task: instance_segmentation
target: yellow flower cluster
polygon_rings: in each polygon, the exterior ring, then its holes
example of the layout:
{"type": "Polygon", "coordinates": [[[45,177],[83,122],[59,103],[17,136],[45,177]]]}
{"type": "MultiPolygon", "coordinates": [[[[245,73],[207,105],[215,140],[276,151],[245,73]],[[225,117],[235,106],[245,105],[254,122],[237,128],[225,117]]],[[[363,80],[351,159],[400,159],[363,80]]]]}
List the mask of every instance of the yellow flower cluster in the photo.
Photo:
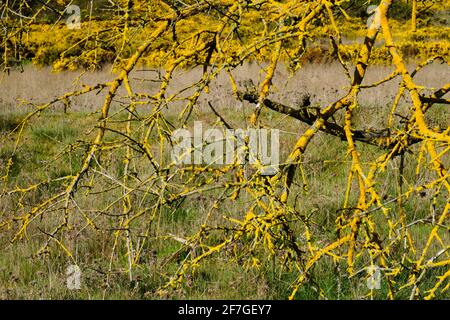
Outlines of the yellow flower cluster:
{"type": "MultiPolygon", "coordinates": [[[[54,69],[58,71],[67,69],[72,70],[79,68],[94,69],[105,63],[117,62],[129,58],[131,52],[145,41],[146,36],[152,33],[157,25],[148,25],[133,34],[133,28],[130,28],[131,46],[127,46],[126,51],[122,46],[122,39],[118,37],[116,32],[121,25],[121,21],[95,21],[84,22],[79,30],[70,30],[62,23],[55,25],[40,24],[31,26],[24,39],[25,56],[37,66],[52,65],[54,69]]],[[[416,32],[410,32],[410,25],[393,20],[392,24],[393,36],[399,48],[406,58],[422,60],[434,55],[449,56],[450,27],[446,26],[430,25],[419,26],[416,32]]],[[[164,66],[175,42],[181,42],[177,47],[178,53],[181,48],[188,50],[199,40],[190,38],[194,34],[201,31],[206,25],[210,31],[218,27],[217,20],[205,14],[196,16],[195,20],[187,19],[179,23],[176,31],[178,35],[185,35],[184,39],[175,39],[169,36],[159,39],[153,48],[144,54],[140,62],[152,66],[164,66]]],[[[230,31],[231,36],[227,43],[227,47],[222,49],[232,54],[245,48],[246,44],[256,37],[260,37],[267,26],[254,11],[243,13],[241,21],[236,21],[236,28],[230,31]]],[[[339,21],[340,30],[343,41],[339,48],[340,53],[344,60],[354,62],[366,32],[366,24],[363,19],[355,18],[350,18],[339,21]]],[[[336,59],[335,53],[331,45],[310,46],[299,58],[299,45],[294,37],[284,42],[281,57],[287,61],[297,61],[322,62],[336,59]]],[[[327,40],[330,36],[336,36],[331,26],[325,24],[308,31],[311,38],[327,40]]],[[[389,63],[388,59],[389,55],[385,48],[374,48],[372,55],[372,63],[381,64],[389,63]]],[[[257,52],[248,58],[263,61],[270,55],[267,48],[257,52]]],[[[206,54],[200,53],[196,57],[201,60],[206,58],[206,54]]],[[[144,10],[144,6],[141,2],[137,2],[139,8],[144,10]]],[[[268,12],[268,15],[277,14],[268,12]]]]}

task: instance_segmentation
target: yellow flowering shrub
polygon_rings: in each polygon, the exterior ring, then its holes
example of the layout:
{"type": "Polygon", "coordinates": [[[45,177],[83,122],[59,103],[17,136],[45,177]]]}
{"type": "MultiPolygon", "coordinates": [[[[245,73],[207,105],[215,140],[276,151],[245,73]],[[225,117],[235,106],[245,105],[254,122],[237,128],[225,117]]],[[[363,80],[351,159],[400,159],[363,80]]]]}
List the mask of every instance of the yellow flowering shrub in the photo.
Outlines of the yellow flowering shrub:
{"type": "MultiPolygon", "coordinates": [[[[0,199],[11,205],[0,212],[0,238],[14,243],[27,240],[31,229],[40,248],[36,254],[47,257],[56,250],[74,265],[85,257],[80,244],[100,238],[104,246],[87,261],[100,260],[108,266],[101,273],[107,283],[112,276],[126,274],[131,284],[139,281],[136,272],[149,266],[141,259],[152,250],[156,251],[151,270],[161,280],[145,294],[151,298],[170,298],[195,283],[199,269],[211,267],[207,262],[217,257],[221,264],[234,264],[245,270],[267,267],[290,276],[287,298],[303,298],[308,290],[314,290],[318,298],[329,298],[344,281],[363,299],[387,298],[430,299],[448,297],[450,289],[450,157],[450,130],[446,116],[429,121],[433,114],[449,104],[450,84],[447,79],[436,88],[423,88],[415,77],[434,62],[449,63],[448,27],[431,26],[428,40],[425,26],[410,34],[409,27],[389,19],[389,12],[397,0],[380,0],[369,24],[355,18],[342,18],[346,1],[318,0],[252,1],[242,0],[185,0],[177,6],[170,1],[150,1],[153,10],[134,10],[132,1],[120,0],[116,16],[108,21],[83,22],[81,30],[67,31],[63,24],[50,25],[26,24],[18,18],[6,21],[8,28],[1,47],[4,69],[10,67],[8,57],[26,55],[37,64],[52,64],[57,70],[95,67],[112,61],[117,72],[107,81],[85,86],[39,105],[31,102],[33,109],[1,143],[12,147],[13,153],[0,168],[0,199]],[[174,133],[200,118],[206,106],[215,114],[207,120],[224,130],[232,128],[234,123],[201,98],[211,98],[209,85],[222,75],[227,98],[248,108],[242,122],[245,127],[256,130],[272,126],[282,128],[287,118],[295,122],[297,131],[290,137],[278,169],[270,173],[259,159],[248,166],[235,157],[225,165],[198,163],[182,165],[173,157],[174,133]],[[64,155],[80,159],[78,166],[57,177],[17,183],[11,177],[15,156],[21,154],[24,134],[32,121],[58,103],[65,103],[72,98],[100,92],[104,93],[103,102],[95,112],[90,133],[65,148],[64,155]],[[344,79],[343,91],[331,101],[311,105],[310,94],[289,105],[280,101],[272,94],[283,85],[276,73],[287,63],[295,71],[308,62],[319,62],[328,59],[338,61],[342,74],[330,74],[344,79]],[[328,182],[342,175],[334,190],[340,203],[330,203],[320,189],[314,200],[303,196],[308,178],[317,175],[319,170],[328,182]],[[324,148],[339,144],[343,151],[340,170],[313,166],[306,157],[323,157],[313,139],[322,139],[324,148]],[[387,107],[377,106],[386,117],[378,116],[362,99],[369,89],[389,82],[396,94],[386,98],[387,107]],[[139,63],[155,66],[160,76],[152,87],[139,88],[133,77],[139,63]],[[391,65],[393,72],[374,83],[366,84],[368,69],[376,63],[391,65]],[[190,204],[199,215],[189,221],[189,228],[162,224],[181,210],[187,218],[190,204]],[[241,74],[240,66],[251,60],[257,60],[262,81],[256,85],[241,74]],[[178,73],[190,68],[199,72],[186,87],[177,84],[178,73]],[[334,277],[332,286],[325,286],[316,270],[326,267],[334,277]],[[383,273],[383,289],[378,291],[373,287],[375,269],[383,273]],[[379,127],[370,128],[357,119],[362,116],[379,120],[379,127]],[[320,213],[315,208],[315,200],[328,201],[320,213]],[[418,61],[415,71],[407,68],[407,58],[418,61]],[[424,217],[416,217],[415,207],[419,203],[424,217]],[[364,281],[368,284],[360,289],[350,285],[364,281]],[[167,242],[179,244],[168,253],[167,242]],[[272,121],[273,111],[281,121],[272,121]]],[[[248,159],[259,155],[250,153],[247,141],[243,142],[241,150],[248,159]]],[[[59,155],[45,162],[56,166],[68,159],[59,155]]],[[[185,154],[197,149],[196,145],[187,148],[185,154]]],[[[317,72],[329,72],[325,64],[317,72]]]]}

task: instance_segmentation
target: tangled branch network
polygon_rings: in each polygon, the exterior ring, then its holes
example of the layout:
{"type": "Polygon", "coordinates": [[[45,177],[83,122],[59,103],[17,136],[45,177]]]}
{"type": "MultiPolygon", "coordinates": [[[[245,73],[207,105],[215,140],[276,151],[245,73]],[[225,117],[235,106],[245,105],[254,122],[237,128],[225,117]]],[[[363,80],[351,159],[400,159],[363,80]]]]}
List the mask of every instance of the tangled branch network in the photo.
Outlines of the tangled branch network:
{"type": "MultiPolygon", "coordinates": [[[[59,54],[57,69],[98,68],[108,48],[113,48],[114,79],[69,92],[45,104],[37,105],[5,139],[14,139],[14,154],[20,154],[24,132],[39,115],[58,104],[91,93],[104,94],[103,104],[96,111],[97,121],[88,134],[65,148],[64,152],[81,158],[79,166],[70,174],[28,184],[12,185],[10,175],[14,162],[13,155],[2,171],[1,201],[5,202],[0,217],[0,231],[14,243],[27,240],[29,230],[41,230],[42,238],[38,256],[60,250],[76,264],[80,254],[73,252],[77,242],[100,234],[108,239],[103,259],[110,261],[106,277],[115,272],[124,272],[132,280],[148,248],[161,248],[161,242],[174,241],[180,242],[180,249],[157,262],[162,282],[151,294],[159,298],[181,288],[187,279],[210,260],[218,257],[257,270],[266,261],[273,261],[275,267],[294,274],[289,299],[297,299],[305,286],[314,287],[324,299],[328,293],[315,279],[315,270],[327,266],[335,270],[337,278],[369,277],[374,265],[382,270],[385,288],[381,291],[385,298],[394,299],[400,297],[433,299],[445,295],[450,287],[449,178],[450,127],[430,122],[428,115],[436,105],[448,107],[450,82],[440,88],[425,88],[415,83],[415,76],[434,63],[449,64],[448,57],[430,56],[413,70],[409,70],[392,34],[389,12],[394,0],[382,0],[375,9],[353,65],[342,55],[343,39],[338,16],[345,15],[345,1],[250,1],[202,0],[181,2],[112,0],[115,16],[91,30],[84,21],[71,47],[59,54]],[[262,175],[258,162],[251,167],[238,162],[224,165],[180,165],[171,159],[173,130],[185,127],[198,116],[199,101],[209,94],[212,83],[224,77],[233,100],[252,108],[245,124],[250,128],[262,128],[261,115],[268,110],[299,121],[304,127],[275,175],[262,175]],[[276,89],[275,73],[287,64],[294,75],[303,64],[309,48],[329,38],[333,54],[347,80],[346,94],[332,103],[311,107],[307,98],[299,107],[276,101],[271,95],[276,89]],[[324,226],[298,197],[304,188],[297,182],[306,176],[303,160],[308,153],[318,153],[311,142],[320,134],[339,137],[347,147],[347,185],[338,190],[344,200],[332,223],[324,226]],[[387,107],[385,126],[373,129],[356,128],[355,114],[366,112],[360,102],[361,93],[390,82],[397,84],[397,94],[387,107]],[[209,199],[191,230],[169,230],[161,226],[161,220],[181,208],[188,202],[197,203],[204,198],[209,199]],[[374,48],[384,46],[389,54],[388,64],[395,70],[383,79],[372,84],[364,82],[374,48]],[[240,65],[252,60],[262,63],[262,81],[257,85],[244,86],[236,79],[240,65]],[[151,64],[159,77],[156,90],[137,88],[130,77],[139,73],[139,66],[151,64]],[[423,205],[429,213],[418,220],[408,214],[413,200],[424,195],[423,205]],[[181,88],[176,83],[180,73],[188,69],[199,71],[196,80],[181,88]],[[418,224],[426,224],[425,240],[415,240],[415,231],[418,224]],[[394,175],[397,184],[386,192],[384,180],[394,175]],[[414,167],[412,175],[421,179],[406,179],[406,166],[414,167]],[[407,101],[402,118],[398,116],[401,101],[407,101]],[[374,150],[370,160],[365,153],[368,147],[374,150]],[[175,262],[177,268],[164,268],[175,262]],[[317,35],[318,27],[326,33],[317,35]],[[71,55],[78,47],[81,53],[71,55]]],[[[7,71],[26,56],[27,34],[39,24],[40,14],[49,10],[49,3],[30,9],[25,1],[3,1],[0,10],[9,17],[2,19],[2,67],[7,71]]],[[[216,111],[215,127],[227,129],[231,126],[225,116],[216,111]]],[[[374,297],[377,292],[368,288],[361,296],[374,297]]],[[[50,162],[64,161],[61,154],[50,162]]]]}

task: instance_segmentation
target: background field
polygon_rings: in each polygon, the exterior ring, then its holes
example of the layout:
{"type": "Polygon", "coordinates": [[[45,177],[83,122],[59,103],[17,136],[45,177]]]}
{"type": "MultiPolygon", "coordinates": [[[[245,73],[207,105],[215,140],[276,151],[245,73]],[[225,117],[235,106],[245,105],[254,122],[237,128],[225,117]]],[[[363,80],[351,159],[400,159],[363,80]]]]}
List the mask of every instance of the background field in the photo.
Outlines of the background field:
{"type": "MultiPolygon", "coordinates": [[[[176,299],[431,299],[450,298],[450,99],[450,0],[317,1],[213,0],[57,0],[35,1],[0,1],[0,127],[0,299],[176,299]],[[261,163],[242,163],[181,165],[171,158],[177,128],[191,129],[195,121],[201,121],[204,129],[280,129],[280,146],[281,171],[271,176],[263,174],[261,163]],[[76,265],[81,269],[81,290],[67,289],[68,268],[76,265]],[[381,288],[373,291],[367,282],[376,266],[381,273],[381,288]],[[80,25],[70,23],[69,4],[80,10],[80,25]]],[[[245,145],[241,147],[247,158],[251,156],[245,145]]]]}

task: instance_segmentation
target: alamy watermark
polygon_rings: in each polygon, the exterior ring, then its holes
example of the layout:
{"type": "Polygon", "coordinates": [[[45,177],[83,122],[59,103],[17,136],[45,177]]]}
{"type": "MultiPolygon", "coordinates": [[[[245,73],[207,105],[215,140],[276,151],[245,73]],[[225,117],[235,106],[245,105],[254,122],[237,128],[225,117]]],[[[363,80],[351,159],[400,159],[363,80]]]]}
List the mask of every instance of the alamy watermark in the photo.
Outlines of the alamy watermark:
{"type": "Polygon", "coordinates": [[[280,153],[279,130],[275,129],[238,129],[234,130],[228,129],[223,130],[215,128],[204,130],[202,122],[196,121],[192,131],[185,129],[179,129],[173,132],[172,137],[173,146],[172,155],[172,160],[175,164],[196,165],[217,165],[244,164],[248,163],[260,167],[263,174],[275,174],[278,170],[280,153]]]}
{"type": "Polygon", "coordinates": [[[81,270],[79,266],[75,265],[69,265],[67,269],[66,270],[66,274],[67,278],[66,279],[66,285],[69,290],[80,290],[81,288],[81,270]]]}
{"type": "Polygon", "coordinates": [[[81,10],[79,6],[75,5],[69,5],[65,10],[65,11],[69,16],[66,21],[66,24],[67,28],[72,30],[75,29],[81,29],[81,10]]]}
{"type": "Polygon", "coordinates": [[[380,290],[381,288],[381,271],[379,267],[374,265],[372,265],[367,268],[368,277],[369,276],[367,280],[367,285],[368,289],[373,290],[380,290]]]}
{"type": "Polygon", "coordinates": [[[381,26],[381,11],[379,6],[375,5],[370,5],[367,9],[367,14],[369,14],[369,17],[367,21],[367,28],[373,27],[372,26],[372,25],[377,29],[379,29],[381,26]]]}

